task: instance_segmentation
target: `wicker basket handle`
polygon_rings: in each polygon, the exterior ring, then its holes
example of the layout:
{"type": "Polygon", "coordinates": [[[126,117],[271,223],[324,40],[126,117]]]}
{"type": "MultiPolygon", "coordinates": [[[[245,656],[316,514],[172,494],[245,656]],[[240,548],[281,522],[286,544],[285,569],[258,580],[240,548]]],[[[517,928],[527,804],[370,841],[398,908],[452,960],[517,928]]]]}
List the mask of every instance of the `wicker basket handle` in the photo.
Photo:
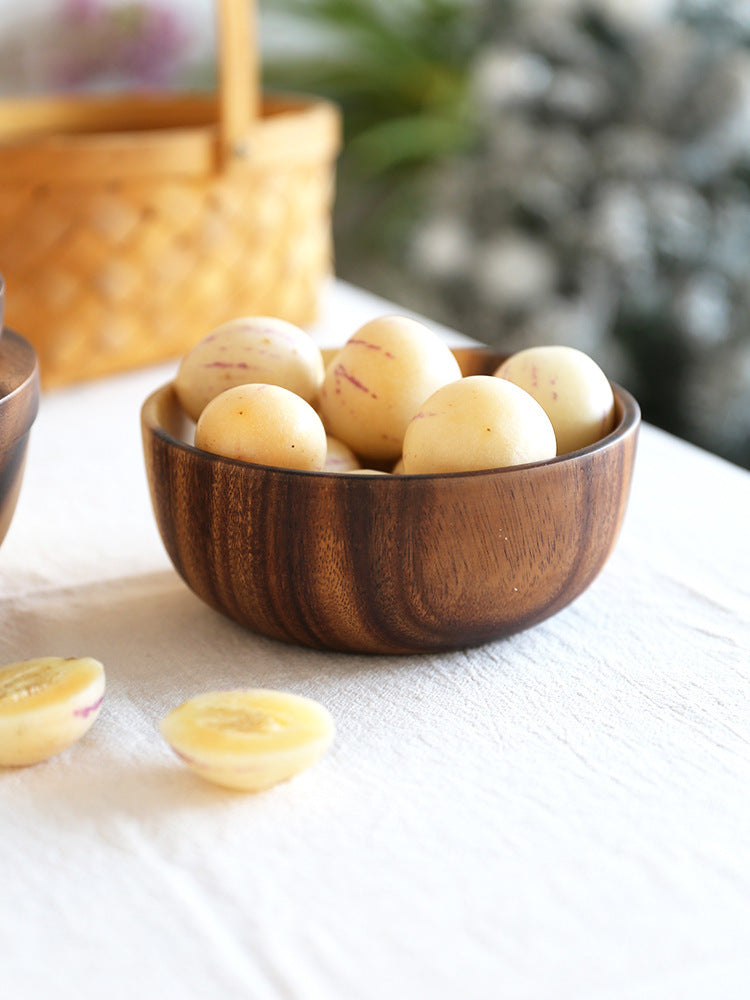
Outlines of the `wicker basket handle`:
{"type": "Polygon", "coordinates": [[[218,61],[219,139],[219,157],[222,165],[229,163],[232,159],[245,156],[249,150],[249,140],[252,124],[259,117],[260,91],[260,80],[256,23],[254,0],[216,0],[218,61]]]}

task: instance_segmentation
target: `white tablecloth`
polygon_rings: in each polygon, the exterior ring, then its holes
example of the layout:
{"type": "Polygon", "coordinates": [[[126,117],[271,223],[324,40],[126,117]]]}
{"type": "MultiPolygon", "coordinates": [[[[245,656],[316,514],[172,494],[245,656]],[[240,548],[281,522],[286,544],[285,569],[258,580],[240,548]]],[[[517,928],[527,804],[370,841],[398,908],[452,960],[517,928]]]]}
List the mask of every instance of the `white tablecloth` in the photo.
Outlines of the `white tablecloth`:
{"type": "MultiPolygon", "coordinates": [[[[571,607],[526,633],[476,649],[434,655],[386,658],[320,653],[256,637],[201,604],[174,573],[158,537],[148,498],[140,443],[139,404],[177,368],[169,364],[44,395],[32,438],[18,512],[0,552],[0,663],[41,655],[92,655],[104,662],[109,685],[102,714],[90,733],[72,749],[36,768],[0,770],[0,994],[9,1000],[194,998],[282,1000],[747,1000],[750,987],[750,474],[646,425],[642,430],[630,505],[618,546],[598,579],[571,607]],[[337,724],[336,744],[311,771],[256,797],[226,792],[202,782],[179,764],[157,731],[164,712],[198,691],[232,686],[271,686],[315,697],[331,708],[337,724]]],[[[365,319],[393,308],[337,283],[315,335],[328,344],[340,343],[365,319]]]]}

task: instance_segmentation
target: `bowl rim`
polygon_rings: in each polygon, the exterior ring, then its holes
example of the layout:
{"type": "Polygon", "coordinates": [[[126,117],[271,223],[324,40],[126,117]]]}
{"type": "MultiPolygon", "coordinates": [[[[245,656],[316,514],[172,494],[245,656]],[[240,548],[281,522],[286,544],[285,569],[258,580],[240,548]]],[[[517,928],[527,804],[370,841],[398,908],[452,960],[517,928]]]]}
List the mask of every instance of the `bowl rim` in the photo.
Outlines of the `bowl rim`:
{"type": "MultiPolygon", "coordinates": [[[[344,471],[291,469],[286,467],[250,462],[217,454],[201,449],[166,430],[157,419],[157,404],[168,394],[173,394],[175,405],[180,406],[174,387],[174,380],[170,380],[152,391],[141,406],[141,429],[147,430],[170,447],[180,449],[202,460],[228,466],[300,477],[328,478],[350,482],[364,481],[370,483],[375,481],[387,483],[420,480],[440,481],[514,474],[520,470],[530,470],[568,464],[582,460],[588,456],[611,447],[637,430],[641,421],[641,411],[638,403],[630,392],[615,382],[609,381],[615,398],[617,420],[612,430],[602,438],[580,449],[539,461],[494,468],[452,472],[383,474],[377,471],[359,470],[344,471]]],[[[475,348],[461,346],[460,351],[499,359],[508,356],[481,346],[475,348]]]]}

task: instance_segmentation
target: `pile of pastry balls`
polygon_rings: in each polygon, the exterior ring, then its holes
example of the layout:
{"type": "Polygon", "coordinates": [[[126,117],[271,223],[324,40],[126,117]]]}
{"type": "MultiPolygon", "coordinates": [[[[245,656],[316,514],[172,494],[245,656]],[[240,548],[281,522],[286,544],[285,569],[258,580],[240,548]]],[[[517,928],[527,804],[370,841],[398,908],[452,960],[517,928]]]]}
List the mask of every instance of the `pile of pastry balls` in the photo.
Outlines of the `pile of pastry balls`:
{"type": "Polygon", "coordinates": [[[458,362],[444,341],[423,323],[404,316],[386,315],[364,324],[340,349],[326,367],[317,344],[301,329],[280,319],[265,317],[240,318],[221,325],[193,347],[180,363],[173,387],[184,410],[195,422],[195,446],[203,450],[244,461],[301,470],[337,472],[446,473],[498,468],[544,460],[580,449],[604,437],[613,428],[615,408],[611,386],[599,366],[583,352],[567,346],[532,347],[511,355],[492,375],[462,376],[458,362]]]}

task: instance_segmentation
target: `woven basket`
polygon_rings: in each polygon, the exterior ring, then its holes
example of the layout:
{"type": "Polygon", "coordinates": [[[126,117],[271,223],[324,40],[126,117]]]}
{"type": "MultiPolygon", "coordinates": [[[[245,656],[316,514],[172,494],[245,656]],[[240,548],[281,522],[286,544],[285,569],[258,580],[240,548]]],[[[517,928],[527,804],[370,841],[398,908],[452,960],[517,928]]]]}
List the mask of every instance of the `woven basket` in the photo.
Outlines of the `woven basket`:
{"type": "Polygon", "coordinates": [[[6,322],[26,335],[39,352],[42,384],[49,387],[138,366],[179,355],[219,323],[243,314],[274,315],[302,325],[315,318],[323,283],[332,270],[331,215],[335,161],[340,145],[339,109],[321,100],[260,97],[252,5],[250,0],[216,0],[219,82],[217,95],[62,97],[0,101],[0,267],[7,284],[6,322]]]}

